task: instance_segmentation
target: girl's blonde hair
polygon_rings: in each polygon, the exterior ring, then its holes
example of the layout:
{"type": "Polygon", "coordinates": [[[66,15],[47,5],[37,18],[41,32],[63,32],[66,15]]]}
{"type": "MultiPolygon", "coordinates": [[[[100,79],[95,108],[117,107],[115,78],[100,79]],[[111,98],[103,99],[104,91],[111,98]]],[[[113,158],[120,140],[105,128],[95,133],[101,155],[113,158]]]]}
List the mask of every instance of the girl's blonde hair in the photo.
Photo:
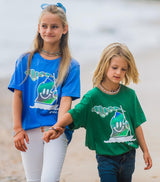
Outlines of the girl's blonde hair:
{"type": "Polygon", "coordinates": [[[132,54],[129,50],[127,46],[123,44],[119,43],[112,43],[103,50],[100,60],[97,67],[95,71],[92,79],[93,85],[93,87],[97,86],[103,81],[105,74],[105,73],[108,69],[111,62],[111,59],[115,56],[120,56],[124,58],[127,62],[128,64],[128,68],[125,75],[124,80],[121,82],[126,85],[128,85],[132,80],[134,84],[135,83],[138,83],[139,79],[139,75],[135,62],[134,58],[132,54]]]}
{"type": "MultiPolygon", "coordinates": [[[[57,81],[57,86],[63,82],[68,71],[71,59],[71,56],[68,43],[68,31],[67,33],[62,35],[61,39],[60,44],[61,60],[59,70],[57,81]]],[[[42,16],[47,13],[50,13],[58,15],[62,23],[63,27],[64,27],[68,24],[67,21],[66,15],[64,11],[61,7],[57,7],[56,5],[50,5],[43,9],[39,19],[39,24],[40,24],[42,16]]],[[[40,32],[39,34],[38,30],[34,40],[34,46],[33,51],[30,52],[28,59],[27,70],[27,74],[25,80],[28,76],[32,58],[33,56],[36,52],[40,52],[43,47],[43,40],[41,37],[40,32]]]]}

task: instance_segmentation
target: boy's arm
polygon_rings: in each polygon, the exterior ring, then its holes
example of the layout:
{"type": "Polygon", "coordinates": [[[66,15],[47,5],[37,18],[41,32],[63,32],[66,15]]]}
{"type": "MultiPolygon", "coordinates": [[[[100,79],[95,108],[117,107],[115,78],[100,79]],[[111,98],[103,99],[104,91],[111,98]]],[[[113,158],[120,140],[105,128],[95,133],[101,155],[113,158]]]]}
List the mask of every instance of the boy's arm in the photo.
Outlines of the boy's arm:
{"type": "Polygon", "coordinates": [[[48,143],[51,139],[55,139],[59,137],[64,131],[65,130],[65,126],[69,125],[64,121],[66,121],[65,114],[66,114],[69,109],[70,111],[72,100],[72,98],[70,97],[65,96],[61,98],[61,100],[58,113],[58,120],[56,124],[50,128],[49,129],[48,131],[44,133],[43,137],[44,138],[42,139],[48,143]]]}
{"type": "Polygon", "coordinates": [[[64,114],[64,116],[53,126],[56,127],[60,127],[65,128],[65,127],[73,122],[73,119],[70,113],[68,113],[64,114]]]}
{"type": "Polygon", "coordinates": [[[136,137],[140,146],[141,149],[143,153],[143,156],[146,166],[144,169],[146,170],[151,168],[152,166],[152,160],[148,150],[147,145],[145,141],[144,134],[143,136],[143,131],[141,126],[140,126],[136,128],[135,131],[136,137]]]}
{"type": "Polygon", "coordinates": [[[68,125],[72,123],[73,121],[72,117],[70,113],[65,113],[63,117],[62,116],[60,120],[59,118],[59,121],[52,127],[51,128],[51,129],[44,133],[43,138],[43,140],[47,142],[47,143],[52,139],[54,139],[61,135],[64,131],[63,128],[64,128],[68,125]]]}

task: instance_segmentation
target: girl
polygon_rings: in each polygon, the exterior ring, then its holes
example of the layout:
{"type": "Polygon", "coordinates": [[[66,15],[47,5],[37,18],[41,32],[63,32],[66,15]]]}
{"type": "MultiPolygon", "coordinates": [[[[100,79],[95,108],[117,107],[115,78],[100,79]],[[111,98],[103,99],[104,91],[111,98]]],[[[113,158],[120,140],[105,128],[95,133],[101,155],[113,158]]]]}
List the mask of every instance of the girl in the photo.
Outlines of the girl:
{"type": "MultiPolygon", "coordinates": [[[[152,161],[143,135],[141,124],[146,121],[145,116],[138,100],[134,90],[125,86],[132,81],[138,84],[138,73],[133,56],[125,45],[118,43],[113,43],[104,49],[102,56],[93,77],[93,84],[94,88],[84,95],[84,96],[80,103],[75,106],[76,107],[67,113],[52,127],[64,127],[70,123],[70,128],[75,129],[82,127],[86,128],[86,145],[92,150],[96,150],[96,157],[98,164],[98,169],[101,182],[131,182],[132,176],[135,166],[135,150],[140,144],[146,166],[145,169],[150,169],[152,165],[152,161]]],[[[58,128],[56,128],[57,134],[53,130],[44,133],[43,139],[48,142],[52,139],[57,138],[61,132],[58,128]]]]}
{"type": "Polygon", "coordinates": [[[53,125],[71,108],[71,101],[80,97],[80,70],[78,62],[71,57],[68,45],[68,26],[66,16],[66,9],[62,4],[58,3],[55,5],[43,5],[41,6],[43,10],[39,19],[38,30],[34,42],[34,47],[33,51],[23,55],[17,60],[14,74],[13,75],[8,88],[14,92],[13,103],[14,138],[14,143],[16,148],[21,151],[22,159],[27,180],[27,182],[58,182],[68,143],[71,139],[72,133],[67,127],[65,133],[57,140],[46,143],[42,140],[43,132],[47,129],[53,129],[49,127],[53,125]]]}

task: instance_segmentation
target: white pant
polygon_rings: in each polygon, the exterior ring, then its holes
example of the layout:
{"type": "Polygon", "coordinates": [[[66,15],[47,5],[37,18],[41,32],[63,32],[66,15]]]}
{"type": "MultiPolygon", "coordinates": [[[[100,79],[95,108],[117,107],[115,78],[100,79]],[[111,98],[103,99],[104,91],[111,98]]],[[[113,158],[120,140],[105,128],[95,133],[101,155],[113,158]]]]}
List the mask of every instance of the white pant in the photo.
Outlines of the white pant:
{"type": "Polygon", "coordinates": [[[67,139],[65,135],[66,134],[63,134],[58,138],[47,143],[42,140],[43,132],[50,127],[42,127],[40,128],[33,129],[31,130],[27,130],[27,132],[29,139],[29,144],[27,144],[27,148],[28,148],[26,152],[21,152],[22,160],[27,180],[27,182],[59,182],[60,174],[64,160],[67,148],[67,139]]]}

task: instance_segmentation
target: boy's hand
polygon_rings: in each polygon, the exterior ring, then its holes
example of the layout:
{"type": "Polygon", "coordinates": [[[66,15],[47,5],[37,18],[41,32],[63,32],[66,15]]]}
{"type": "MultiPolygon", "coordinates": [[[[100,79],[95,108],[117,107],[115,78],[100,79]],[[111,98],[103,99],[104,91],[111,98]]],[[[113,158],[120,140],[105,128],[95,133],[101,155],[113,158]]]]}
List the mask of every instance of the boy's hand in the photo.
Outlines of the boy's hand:
{"type": "Polygon", "coordinates": [[[44,141],[48,143],[51,139],[56,139],[57,138],[64,132],[65,128],[57,127],[52,127],[46,132],[44,132],[43,139],[44,141]]]}
{"type": "Polygon", "coordinates": [[[147,170],[151,168],[152,166],[152,160],[149,153],[147,152],[148,153],[144,153],[143,155],[146,166],[144,169],[147,170]]]}

